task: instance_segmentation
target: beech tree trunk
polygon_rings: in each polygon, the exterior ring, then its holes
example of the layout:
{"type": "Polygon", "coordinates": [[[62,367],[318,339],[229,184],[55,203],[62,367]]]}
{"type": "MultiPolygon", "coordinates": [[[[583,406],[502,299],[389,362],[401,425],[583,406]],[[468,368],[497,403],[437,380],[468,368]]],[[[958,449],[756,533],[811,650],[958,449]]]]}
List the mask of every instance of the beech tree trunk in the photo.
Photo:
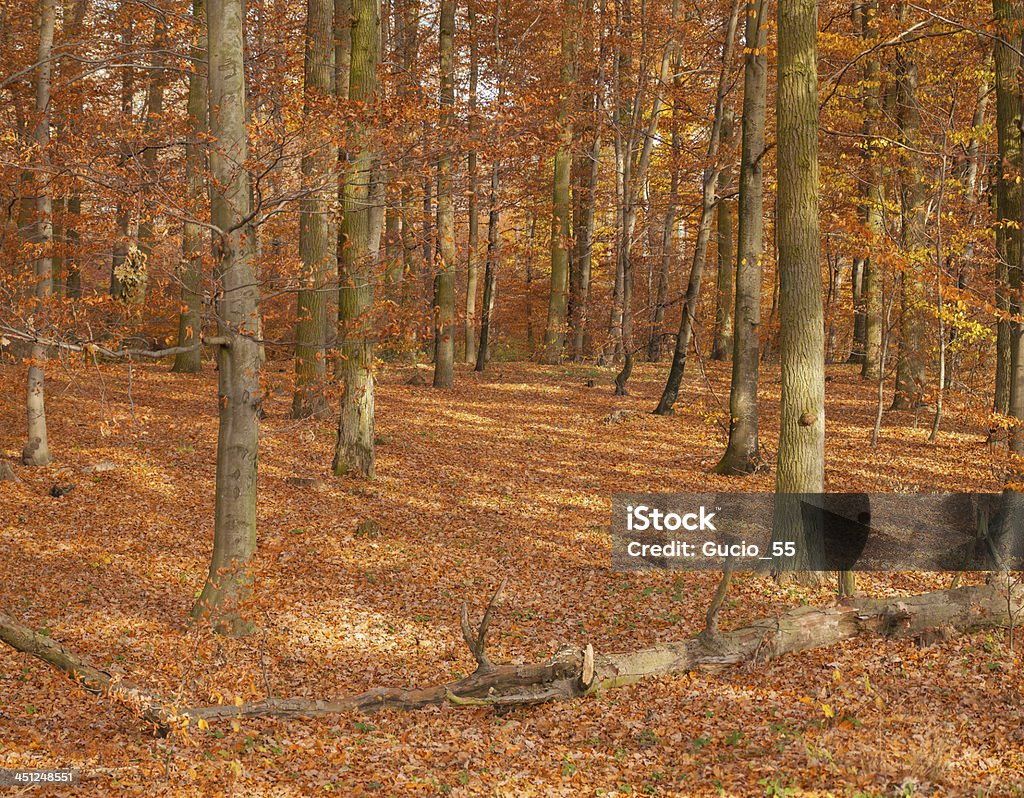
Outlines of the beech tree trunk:
{"type": "Polygon", "coordinates": [[[483,372],[490,357],[491,331],[496,290],[498,260],[500,256],[500,214],[498,204],[500,165],[497,161],[492,165],[489,200],[488,237],[483,300],[479,344],[474,371],[483,372]]]}
{"type": "Polygon", "coordinates": [[[1024,205],[1021,181],[1024,177],[1021,138],[1022,108],[1020,82],[1021,58],[1013,49],[1021,44],[1020,25],[1023,14],[1020,3],[1013,0],[993,0],[993,9],[999,28],[999,36],[994,45],[996,102],[996,124],[998,155],[996,166],[996,240],[998,257],[996,271],[998,309],[1007,314],[998,320],[997,360],[994,410],[1005,415],[1015,415],[1014,389],[1018,379],[1017,369],[1024,367],[1020,351],[1021,330],[1009,320],[1009,314],[1019,312],[1020,265],[1024,252],[1020,227],[1024,205]]]}
{"type": "MultiPolygon", "coordinates": [[[[896,116],[901,139],[908,147],[901,173],[901,207],[902,241],[906,264],[900,275],[901,290],[900,343],[897,362],[896,385],[892,409],[914,409],[923,405],[926,377],[926,337],[923,270],[929,245],[926,228],[927,208],[923,169],[923,158],[919,151],[922,143],[920,130],[921,114],[917,98],[918,68],[913,44],[905,44],[896,51],[896,116]]],[[[900,2],[900,19],[903,24],[908,18],[908,5],[900,2]]]]}
{"type": "Polygon", "coordinates": [[[297,296],[295,364],[296,379],[292,407],[292,418],[323,417],[330,412],[325,395],[328,292],[332,280],[337,273],[337,248],[331,240],[331,218],[337,191],[331,178],[338,156],[337,147],[324,133],[317,121],[320,117],[316,112],[335,92],[334,0],[308,0],[304,60],[304,113],[306,121],[301,169],[305,194],[299,204],[299,252],[302,265],[302,285],[297,296]]]}
{"type": "MultiPolygon", "coordinates": [[[[731,182],[731,177],[728,167],[723,167],[719,174],[717,193],[716,265],[715,324],[710,360],[724,361],[731,357],[733,345],[734,279],[733,226],[732,203],[723,197],[731,182]]],[[[727,109],[722,131],[724,141],[730,148],[733,137],[733,113],[727,109]]]]}
{"type": "Polygon", "coordinates": [[[548,311],[544,340],[544,362],[550,364],[561,362],[565,343],[569,288],[569,255],[572,235],[571,226],[570,178],[573,132],[569,113],[573,88],[576,26],[578,22],[575,0],[564,0],[562,6],[560,97],[556,123],[559,129],[559,146],[554,158],[553,168],[552,215],[550,241],[551,263],[548,311]]]}
{"type": "MultiPolygon", "coordinates": [[[[823,491],[825,418],[824,395],[824,342],[819,221],[817,52],[817,6],[814,0],[778,0],[777,13],[778,45],[778,91],[777,95],[778,159],[777,219],[781,380],[780,433],[776,472],[777,501],[772,540],[796,542],[797,555],[794,561],[798,566],[812,556],[813,537],[800,512],[800,500],[790,494],[819,493],[823,491]]],[[[816,580],[809,573],[806,581],[816,580]]]]}
{"type": "MultiPolygon", "coordinates": [[[[456,259],[452,168],[451,139],[449,135],[442,145],[445,149],[438,161],[437,174],[437,271],[434,278],[435,350],[435,364],[432,387],[442,389],[452,388],[454,382],[455,290],[455,275],[456,259]]],[[[443,130],[454,132],[454,39],[456,0],[441,0],[439,21],[440,123],[443,130]]]]}
{"type": "Polygon", "coordinates": [[[244,0],[208,0],[209,72],[209,116],[212,139],[210,157],[212,181],[211,220],[215,230],[214,245],[215,274],[219,282],[217,312],[222,343],[218,348],[218,431],[213,551],[207,580],[192,613],[193,617],[209,616],[219,631],[235,636],[251,632],[255,626],[244,614],[252,582],[251,561],[256,549],[256,509],[259,413],[262,402],[259,297],[258,285],[253,268],[256,230],[250,218],[252,211],[250,176],[245,167],[248,156],[244,67],[244,0]]]}
{"type": "MultiPolygon", "coordinates": [[[[209,239],[198,219],[206,208],[208,197],[206,174],[208,166],[206,145],[203,139],[208,130],[206,0],[193,0],[193,21],[197,28],[192,50],[193,70],[189,76],[187,107],[188,139],[185,146],[185,177],[188,204],[186,213],[197,221],[185,220],[182,230],[182,257],[177,271],[181,286],[181,307],[177,342],[179,347],[192,347],[199,342],[202,330],[202,260],[209,239]]],[[[182,373],[195,373],[201,370],[201,351],[197,346],[189,351],[180,353],[175,358],[172,371],[182,373]]]]}
{"type": "MultiPolygon", "coordinates": [[[[337,476],[353,476],[371,479],[375,476],[374,418],[375,394],[373,366],[374,352],[374,334],[372,323],[376,253],[372,239],[371,188],[374,166],[370,140],[372,132],[358,123],[355,130],[357,144],[343,188],[343,216],[339,238],[339,293],[340,375],[343,388],[333,471],[337,476]]],[[[350,100],[372,106],[377,90],[377,71],[380,43],[380,0],[353,0],[352,9],[350,78],[348,96],[350,100]]]]}
{"type": "Polygon", "coordinates": [[[746,7],[746,25],[744,61],[744,88],[738,210],[738,228],[732,374],[730,392],[730,428],[727,449],[714,469],[718,473],[729,475],[747,475],[760,466],[758,393],[763,242],[763,158],[765,151],[765,131],[767,68],[767,35],[766,0],[748,0],[746,7]]]}
{"type": "Polygon", "coordinates": [[[470,65],[469,84],[469,121],[470,151],[467,157],[467,166],[469,174],[469,205],[468,240],[464,334],[465,343],[464,362],[475,366],[477,356],[476,324],[478,283],[479,221],[478,201],[479,185],[476,143],[479,132],[479,121],[477,117],[477,94],[479,74],[479,45],[477,39],[477,21],[475,9],[471,1],[467,8],[469,31],[470,65]]]}
{"type": "MultiPolygon", "coordinates": [[[[35,217],[32,238],[38,249],[34,264],[34,292],[36,304],[33,322],[37,329],[44,324],[47,303],[51,293],[53,262],[53,227],[48,148],[50,139],[50,111],[52,64],[56,10],[56,0],[40,0],[39,37],[35,83],[35,108],[36,120],[32,137],[36,150],[36,166],[33,177],[35,196],[35,217]]],[[[27,437],[22,453],[22,462],[29,466],[46,466],[51,460],[48,441],[45,407],[45,376],[47,349],[45,345],[37,342],[32,345],[30,352],[26,395],[27,437]]]]}

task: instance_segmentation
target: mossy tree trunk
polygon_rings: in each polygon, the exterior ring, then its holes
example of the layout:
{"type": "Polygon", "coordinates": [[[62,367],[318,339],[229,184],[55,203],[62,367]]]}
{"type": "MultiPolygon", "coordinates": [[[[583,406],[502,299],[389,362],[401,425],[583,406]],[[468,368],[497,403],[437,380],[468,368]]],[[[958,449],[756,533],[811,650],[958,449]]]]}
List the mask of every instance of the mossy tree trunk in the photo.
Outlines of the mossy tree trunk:
{"type": "Polygon", "coordinates": [[[338,156],[337,148],[315,120],[322,118],[318,112],[335,93],[335,15],[334,0],[308,0],[304,60],[304,83],[305,149],[301,163],[304,196],[299,202],[299,252],[302,265],[302,285],[297,296],[295,365],[296,379],[292,408],[292,418],[322,417],[330,413],[326,397],[326,325],[329,287],[337,272],[337,248],[331,240],[333,210],[337,191],[331,178],[338,156]]]}
{"type": "MultiPolygon", "coordinates": [[[[355,148],[343,189],[343,216],[339,238],[339,329],[341,338],[339,366],[343,389],[333,470],[338,477],[348,475],[372,479],[375,474],[374,420],[374,333],[372,325],[376,255],[372,240],[371,187],[374,172],[369,129],[358,124],[355,128],[355,148]]],[[[376,97],[380,41],[380,0],[353,0],[352,8],[350,77],[348,95],[350,101],[371,105],[376,97]]]]}

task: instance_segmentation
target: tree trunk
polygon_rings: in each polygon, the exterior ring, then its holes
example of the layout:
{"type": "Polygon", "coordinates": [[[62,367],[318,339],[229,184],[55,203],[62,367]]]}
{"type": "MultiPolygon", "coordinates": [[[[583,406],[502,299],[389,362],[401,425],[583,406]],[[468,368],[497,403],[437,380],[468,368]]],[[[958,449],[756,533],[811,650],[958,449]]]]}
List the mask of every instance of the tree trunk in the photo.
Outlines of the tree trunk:
{"type": "MultiPolygon", "coordinates": [[[[906,263],[900,274],[901,287],[900,342],[897,366],[895,395],[891,406],[894,410],[918,408],[924,403],[926,338],[924,311],[924,279],[921,272],[928,244],[926,226],[927,213],[922,157],[918,150],[921,144],[921,114],[917,98],[918,68],[912,43],[897,49],[896,112],[901,139],[908,147],[901,172],[901,204],[902,242],[906,263]]],[[[908,17],[908,6],[900,2],[900,21],[905,23],[908,17]]]]}
{"type": "Polygon", "coordinates": [[[489,201],[488,238],[483,304],[481,320],[480,339],[474,371],[483,372],[490,357],[491,333],[496,287],[500,240],[500,218],[498,205],[499,177],[500,164],[496,161],[492,166],[489,201]]]}
{"type": "Polygon", "coordinates": [[[851,269],[851,300],[854,313],[851,346],[846,363],[862,365],[865,359],[866,339],[866,314],[863,291],[865,258],[858,256],[853,258],[851,269]]]}
{"type": "Polygon", "coordinates": [[[701,211],[690,274],[681,315],[679,332],[677,336],[670,371],[661,397],[653,413],[659,415],[671,415],[674,411],[674,406],[685,371],[686,362],[707,254],[712,217],[716,201],[716,191],[719,169],[719,153],[722,141],[722,129],[725,112],[725,100],[730,87],[729,75],[731,68],[740,4],[739,0],[734,0],[723,43],[722,58],[718,81],[715,108],[707,155],[707,161],[702,178],[701,211]]]}
{"type": "Polygon", "coordinates": [[[435,347],[435,364],[432,387],[442,389],[452,388],[454,382],[455,292],[455,264],[456,258],[452,177],[451,135],[454,131],[454,37],[456,0],[441,0],[439,22],[440,128],[447,132],[442,145],[445,149],[438,161],[437,176],[437,272],[434,279],[435,347]]]}
{"type": "MultiPolygon", "coordinates": [[[[52,61],[56,12],[56,0],[40,0],[39,37],[35,83],[35,107],[36,121],[32,137],[36,153],[36,167],[34,175],[35,209],[36,215],[32,237],[37,250],[34,266],[35,287],[34,292],[36,302],[33,324],[37,329],[43,326],[52,284],[53,229],[49,162],[51,79],[53,66],[52,61]]],[[[44,384],[47,355],[46,345],[37,342],[31,345],[26,392],[27,438],[22,453],[22,463],[31,466],[45,466],[51,461],[48,440],[45,410],[45,389],[44,384]]]]}
{"type": "MultiPolygon", "coordinates": [[[[729,359],[733,349],[734,269],[732,203],[723,198],[731,182],[728,168],[723,168],[719,174],[718,181],[717,230],[716,241],[717,259],[715,324],[713,342],[710,359],[720,361],[729,359]]],[[[722,134],[725,142],[731,142],[733,136],[732,129],[732,112],[727,110],[723,123],[722,134]]]]}
{"type": "Polygon", "coordinates": [[[767,37],[766,0],[748,0],[746,8],[746,46],[744,54],[744,88],[738,210],[738,229],[732,374],[730,392],[730,428],[727,449],[714,469],[717,473],[732,475],[749,475],[760,465],[758,396],[763,240],[763,158],[765,151],[765,128],[767,73],[767,37]]]}
{"type": "Polygon", "coordinates": [[[256,510],[259,413],[262,399],[258,284],[252,267],[256,231],[250,218],[252,210],[249,174],[246,170],[248,147],[244,69],[244,0],[208,0],[209,96],[209,120],[213,143],[210,156],[212,182],[211,221],[216,233],[214,243],[215,274],[219,282],[217,309],[221,337],[227,340],[218,349],[219,426],[217,452],[214,541],[208,578],[192,613],[193,617],[211,617],[219,631],[238,636],[252,631],[255,625],[243,615],[251,589],[251,562],[256,550],[256,510]]]}
{"type": "Polygon", "coordinates": [[[1020,43],[1021,5],[1013,0],[993,0],[993,8],[1002,38],[997,39],[994,46],[996,98],[996,124],[998,152],[996,185],[997,309],[1004,312],[999,321],[994,409],[999,413],[1020,417],[1014,410],[1024,412],[1024,407],[1014,406],[1015,392],[1022,397],[1018,369],[1024,367],[1020,352],[1021,334],[1019,327],[1010,321],[1010,314],[1019,313],[1020,264],[1024,252],[1020,226],[1024,209],[1021,181],[1024,175],[1021,141],[1022,105],[1019,80],[1021,58],[1014,50],[1020,43]]]}
{"type": "Polygon", "coordinates": [[[476,11],[471,1],[467,9],[469,30],[470,63],[469,86],[469,132],[471,149],[468,155],[469,189],[469,217],[466,289],[466,311],[464,325],[465,342],[464,363],[475,365],[477,359],[476,318],[476,307],[478,284],[479,215],[477,198],[479,186],[476,145],[479,125],[477,115],[477,94],[479,71],[479,47],[477,39],[476,11]]]}
{"type": "Polygon", "coordinates": [[[331,176],[338,158],[337,146],[324,136],[316,111],[335,93],[335,47],[334,0],[308,0],[304,60],[304,151],[301,163],[304,195],[299,204],[298,246],[302,267],[302,287],[297,294],[295,365],[296,379],[292,405],[292,418],[325,417],[330,411],[325,394],[328,289],[337,271],[337,248],[331,240],[331,219],[336,193],[331,176]]]}
{"type": "MultiPolygon", "coordinates": [[[[777,95],[778,159],[777,215],[781,380],[780,430],[775,489],[781,500],[777,501],[772,541],[794,541],[797,545],[795,564],[805,563],[812,554],[813,536],[800,511],[799,494],[815,494],[823,491],[825,414],[824,399],[824,343],[819,224],[817,54],[817,6],[814,0],[779,0],[777,8],[778,50],[778,91],[777,95]]],[[[816,581],[809,573],[806,581],[816,581]]]]}
{"type": "MultiPolygon", "coordinates": [[[[184,222],[182,232],[182,256],[178,271],[181,288],[181,308],[177,343],[179,347],[191,347],[199,342],[202,330],[202,260],[208,238],[198,220],[206,207],[208,196],[206,174],[208,165],[204,138],[208,132],[206,0],[193,0],[193,22],[196,26],[195,41],[192,48],[193,70],[189,76],[187,108],[188,138],[185,147],[185,178],[187,193],[187,213],[190,218],[184,222]]],[[[199,347],[176,355],[171,371],[183,373],[195,373],[201,370],[201,353],[199,347]]]]}
{"type": "MultiPolygon", "coordinates": [[[[343,216],[339,239],[339,285],[340,375],[343,387],[335,453],[332,467],[334,474],[372,479],[375,475],[374,421],[375,398],[373,365],[374,339],[371,316],[374,302],[374,267],[376,259],[372,241],[371,186],[374,168],[371,146],[372,131],[357,123],[355,130],[356,151],[351,161],[343,190],[343,216]]],[[[379,0],[353,0],[349,100],[372,107],[377,90],[380,32],[379,0]]]]}
{"type": "Polygon", "coordinates": [[[563,0],[562,9],[560,97],[556,123],[559,129],[559,146],[554,158],[553,173],[551,237],[551,272],[547,321],[544,340],[544,363],[559,364],[563,355],[567,317],[569,282],[569,255],[572,234],[571,225],[570,177],[573,131],[569,112],[574,78],[575,38],[578,21],[575,0],[563,0]]]}
{"type": "MultiPolygon", "coordinates": [[[[880,365],[883,331],[883,300],[878,261],[874,254],[884,237],[883,214],[885,198],[879,159],[879,148],[873,137],[880,115],[880,60],[877,52],[871,52],[865,61],[863,99],[865,116],[863,127],[865,138],[864,156],[866,161],[866,176],[864,192],[864,216],[869,238],[869,246],[863,265],[862,302],[864,306],[864,354],[860,376],[869,380],[877,380],[881,372],[880,365]]],[[[877,0],[867,0],[861,7],[862,37],[868,50],[877,38],[877,0]]]]}
{"type": "MultiPolygon", "coordinates": [[[[620,237],[619,256],[621,261],[622,285],[622,342],[624,358],[623,368],[615,378],[615,394],[626,395],[626,387],[632,372],[634,359],[632,291],[633,281],[631,246],[636,223],[641,188],[645,185],[664,102],[663,93],[669,81],[670,68],[673,62],[676,45],[674,39],[670,39],[663,48],[654,99],[647,126],[641,132],[643,139],[636,168],[631,167],[634,137],[632,129],[629,139],[629,143],[623,155],[622,191],[624,228],[620,237]]],[[[642,88],[638,87],[633,106],[634,110],[639,110],[642,97],[642,88]]],[[[674,0],[672,7],[672,19],[677,19],[680,5],[679,0],[674,0]]],[[[638,114],[630,113],[627,117],[632,120],[638,114]]]]}

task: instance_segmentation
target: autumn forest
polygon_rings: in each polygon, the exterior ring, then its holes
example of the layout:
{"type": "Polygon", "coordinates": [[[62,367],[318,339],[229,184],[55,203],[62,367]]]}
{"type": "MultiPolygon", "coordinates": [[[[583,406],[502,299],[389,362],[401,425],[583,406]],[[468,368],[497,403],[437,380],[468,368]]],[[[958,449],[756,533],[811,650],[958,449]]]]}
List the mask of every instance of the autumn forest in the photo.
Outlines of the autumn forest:
{"type": "Polygon", "coordinates": [[[0,0],[0,786],[35,794],[212,796],[409,795],[1003,796],[1024,794],[1022,638],[1024,531],[1024,1],[829,0],[0,0]],[[710,568],[689,570],[659,553],[620,568],[618,496],[668,496],[695,503],[684,529],[717,534],[737,493],[770,499],[766,567],[731,550],[710,568]],[[888,527],[867,512],[845,520],[802,496],[904,501],[917,531],[870,567],[856,564],[888,527]],[[930,545],[955,566],[906,565],[930,545]],[[958,543],[954,507],[969,507],[967,549],[958,543]]]}

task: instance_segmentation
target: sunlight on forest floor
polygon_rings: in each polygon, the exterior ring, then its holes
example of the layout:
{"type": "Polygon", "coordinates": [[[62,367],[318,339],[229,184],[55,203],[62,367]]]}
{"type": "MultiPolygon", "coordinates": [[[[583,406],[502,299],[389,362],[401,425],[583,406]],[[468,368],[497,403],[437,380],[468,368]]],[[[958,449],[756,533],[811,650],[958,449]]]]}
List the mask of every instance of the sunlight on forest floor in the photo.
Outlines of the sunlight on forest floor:
{"type": "MultiPolygon", "coordinates": [[[[621,574],[610,571],[610,496],[617,491],[772,490],[778,395],[778,368],[764,373],[763,444],[770,468],[744,481],[709,475],[725,443],[729,368],[717,363],[687,376],[674,418],[649,415],[661,388],[665,367],[639,366],[628,397],[613,397],[607,369],[587,388],[588,370],[495,362],[484,376],[461,370],[452,392],[405,384],[402,369],[384,370],[377,400],[378,480],[368,483],[329,476],[336,422],[290,420],[291,362],[269,363],[261,449],[256,616],[262,630],[244,641],[225,640],[183,623],[205,576],[211,543],[216,429],[216,376],[208,363],[202,376],[171,375],[163,366],[134,367],[130,387],[124,366],[52,371],[47,400],[53,466],[18,470],[21,483],[0,483],[0,605],[107,670],[189,704],[283,696],[328,697],[380,685],[431,685],[467,674],[474,666],[458,632],[458,607],[467,597],[474,618],[503,576],[509,576],[506,601],[493,623],[489,653],[494,660],[536,661],[565,641],[617,652],[699,632],[716,575],[621,574]],[[642,411],[616,424],[603,422],[618,407],[642,411]],[[77,485],[64,499],[48,496],[56,482],[77,485]],[[367,518],[380,525],[373,536],[356,534],[367,518]],[[84,472],[83,468],[109,461],[111,470],[84,472]]],[[[499,795],[766,794],[796,786],[811,794],[866,795],[906,782],[959,794],[1024,789],[1021,677],[1001,633],[988,632],[921,649],[912,643],[864,639],[790,656],[761,667],[654,680],[583,700],[507,712],[451,707],[314,721],[223,723],[183,741],[155,739],[121,709],[81,693],[49,667],[7,648],[0,649],[0,767],[77,767],[84,776],[74,795],[309,795],[333,789],[345,795],[478,794],[499,795]]],[[[869,448],[876,390],[846,366],[830,366],[828,389],[827,489],[834,491],[977,491],[998,489],[981,415],[951,397],[938,444],[926,442],[932,413],[886,413],[878,448],[869,448]]],[[[800,603],[828,604],[833,589],[781,588],[764,578],[741,574],[735,581],[721,621],[726,628],[800,603]]],[[[0,456],[16,462],[23,436],[22,369],[0,367],[0,456]]],[[[875,595],[945,588],[949,576],[861,575],[859,587],[875,595]]]]}

